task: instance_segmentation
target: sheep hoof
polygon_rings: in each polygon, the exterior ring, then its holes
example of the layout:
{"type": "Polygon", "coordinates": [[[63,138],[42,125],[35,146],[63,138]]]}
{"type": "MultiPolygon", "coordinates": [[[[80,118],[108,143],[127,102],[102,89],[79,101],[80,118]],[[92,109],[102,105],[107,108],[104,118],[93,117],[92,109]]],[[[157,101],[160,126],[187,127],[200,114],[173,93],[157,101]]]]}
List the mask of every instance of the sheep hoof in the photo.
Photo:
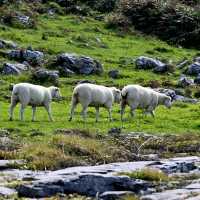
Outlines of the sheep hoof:
{"type": "Polygon", "coordinates": [[[11,118],[9,118],[9,121],[13,121],[13,119],[11,118]]]}
{"type": "Polygon", "coordinates": [[[71,122],[72,120],[72,118],[69,118],[68,121],[71,122]]]}

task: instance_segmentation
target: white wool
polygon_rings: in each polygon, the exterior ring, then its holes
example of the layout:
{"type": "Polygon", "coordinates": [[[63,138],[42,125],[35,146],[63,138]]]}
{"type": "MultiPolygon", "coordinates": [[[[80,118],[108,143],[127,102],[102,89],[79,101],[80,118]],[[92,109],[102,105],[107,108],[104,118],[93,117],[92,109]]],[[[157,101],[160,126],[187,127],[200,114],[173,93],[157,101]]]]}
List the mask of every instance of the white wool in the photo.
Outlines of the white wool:
{"type": "Polygon", "coordinates": [[[171,98],[168,96],[155,91],[152,89],[143,87],[139,85],[128,85],[123,88],[121,93],[122,97],[121,112],[121,118],[123,118],[124,110],[126,105],[129,105],[131,109],[131,114],[134,115],[134,110],[138,108],[139,108],[145,111],[145,113],[151,113],[154,117],[154,112],[155,108],[159,105],[164,105],[169,108],[171,105],[171,98]]]}
{"type": "Polygon", "coordinates": [[[75,108],[78,103],[81,103],[83,110],[82,112],[84,120],[86,118],[87,108],[90,107],[95,107],[96,109],[96,121],[98,121],[99,109],[99,107],[104,107],[108,109],[110,120],[112,120],[111,113],[113,103],[115,102],[119,103],[121,99],[121,95],[119,90],[114,87],[106,87],[101,85],[97,85],[88,83],[84,83],[76,86],[73,92],[72,99],[72,106],[71,111],[70,120],[72,120],[75,108]]]}
{"type": "Polygon", "coordinates": [[[26,106],[28,105],[32,106],[33,110],[32,120],[34,121],[35,110],[37,106],[44,106],[46,109],[49,115],[50,120],[52,120],[50,104],[53,98],[58,98],[60,97],[60,93],[58,88],[53,86],[47,88],[47,87],[40,86],[27,83],[21,83],[14,85],[11,98],[10,115],[10,120],[12,120],[13,114],[13,110],[17,103],[20,102],[21,106],[20,112],[21,116],[21,120],[23,120],[23,113],[26,106]]]}

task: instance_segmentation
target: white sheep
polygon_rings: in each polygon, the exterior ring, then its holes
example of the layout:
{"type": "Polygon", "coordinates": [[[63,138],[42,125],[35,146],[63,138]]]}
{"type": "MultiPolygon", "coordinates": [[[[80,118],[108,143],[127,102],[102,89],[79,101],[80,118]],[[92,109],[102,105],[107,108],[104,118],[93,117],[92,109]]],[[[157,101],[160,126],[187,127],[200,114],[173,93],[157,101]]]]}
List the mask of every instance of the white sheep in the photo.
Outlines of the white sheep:
{"type": "Polygon", "coordinates": [[[129,105],[131,110],[130,111],[132,118],[134,115],[134,113],[135,109],[139,108],[143,110],[144,112],[144,114],[146,114],[150,113],[153,117],[155,116],[154,112],[155,108],[159,105],[164,105],[168,108],[170,108],[172,103],[171,99],[172,98],[168,96],[155,91],[152,89],[143,87],[139,85],[128,85],[123,88],[121,93],[122,97],[121,108],[121,120],[123,120],[123,116],[125,109],[126,105],[129,105]]]}
{"type": "Polygon", "coordinates": [[[70,116],[69,121],[71,121],[73,117],[74,113],[74,110],[79,102],[82,106],[82,114],[84,121],[86,120],[87,110],[88,107],[95,107],[96,111],[96,122],[98,121],[99,115],[99,107],[104,107],[108,109],[110,122],[111,120],[112,122],[112,117],[111,115],[113,102],[120,103],[121,99],[121,94],[120,90],[114,87],[106,87],[101,85],[97,85],[88,83],[84,83],[76,86],[73,92],[72,100],[72,104],[70,116]]]}
{"type": "Polygon", "coordinates": [[[11,103],[9,112],[10,116],[10,120],[13,120],[13,111],[18,102],[20,102],[21,106],[20,111],[20,119],[24,121],[24,110],[27,105],[33,106],[32,107],[32,121],[36,120],[35,119],[36,106],[44,106],[48,113],[49,118],[52,122],[53,121],[51,113],[51,108],[50,104],[53,98],[57,98],[57,99],[61,97],[60,93],[59,88],[52,86],[47,88],[47,87],[40,86],[27,83],[18,83],[20,84],[15,84],[13,87],[11,99],[11,103]]]}

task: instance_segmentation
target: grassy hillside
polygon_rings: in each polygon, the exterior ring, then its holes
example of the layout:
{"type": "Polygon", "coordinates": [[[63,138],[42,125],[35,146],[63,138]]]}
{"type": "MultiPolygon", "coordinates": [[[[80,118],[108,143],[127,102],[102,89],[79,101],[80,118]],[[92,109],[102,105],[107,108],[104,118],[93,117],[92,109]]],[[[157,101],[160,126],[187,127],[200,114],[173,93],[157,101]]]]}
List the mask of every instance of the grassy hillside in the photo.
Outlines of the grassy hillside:
{"type": "MultiPolygon", "coordinates": [[[[114,105],[113,114],[114,121],[110,123],[108,120],[108,113],[104,108],[100,109],[100,119],[99,123],[95,123],[95,109],[89,108],[87,123],[84,123],[80,115],[80,107],[78,107],[74,120],[68,123],[68,117],[70,106],[71,95],[74,87],[77,81],[85,79],[95,81],[96,83],[108,86],[116,86],[120,88],[127,84],[141,84],[147,86],[151,85],[152,81],[156,81],[161,87],[176,87],[178,78],[182,72],[176,69],[174,73],[160,75],[156,74],[150,71],[137,70],[133,60],[139,56],[144,55],[165,60],[170,60],[175,64],[184,58],[192,59],[199,51],[173,47],[155,38],[142,35],[138,32],[126,33],[116,30],[107,29],[105,23],[89,17],[81,17],[73,15],[62,16],[56,15],[51,16],[47,15],[40,15],[37,20],[37,28],[33,29],[21,29],[0,25],[0,38],[13,41],[19,44],[20,47],[25,48],[31,46],[36,50],[42,50],[45,54],[45,62],[44,66],[48,67],[50,62],[60,53],[65,52],[89,56],[98,59],[104,66],[105,72],[101,75],[81,76],[83,75],[74,75],[70,77],[60,78],[59,86],[64,100],[52,103],[52,111],[55,122],[49,122],[46,111],[42,108],[37,108],[36,118],[37,122],[31,122],[31,107],[26,108],[24,122],[19,121],[19,106],[15,110],[15,120],[11,122],[8,119],[9,98],[10,94],[9,87],[9,83],[28,82],[34,82],[29,73],[21,76],[0,76],[1,89],[0,92],[0,129],[9,131],[12,137],[25,146],[21,151],[8,154],[0,150],[2,158],[13,158],[18,157],[27,159],[31,164],[35,158],[37,162],[30,166],[34,168],[44,169],[46,166],[52,169],[67,166],[60,163],[42,163],[49,155],[51,159],[61,153],[57,143],[64,138],[55,138],[55,129],[83,129],[92,133],[103,134],[107,133],[110,128],[115,127],[122,128],[123,132],[138,131],[156,134],[165,133],[174,133],[178,134],[191,133],[200,133],[200,122],[199,117],[200,113],[199,104],[174,103],[173,107],[169,110],[161,106],[157,109],[155,119],[149,116],[145,117],[142,115],[141,111],[137,111],[135,119],[131,119],[127,110],[126,116],[127,120],[122,124],[120,120],[119,105],[114,105]],[[111,69],[119,69],[121,76],[119,79],[112,79],[108,77],[107,72],[111,69]],[[37,161],[38,157],[42,159],[37,161]],[[159,51],[163,49],[166,51],[159,51]]],[[[102,155],[107,153],[100,151],[102,142],[94,143],[91,155],[95,154],[102,155]]],[[[76,164],[72,159],[62,154],[61,159],[67,162],[70,160],[72,166],[76,164]]],[[[87,147],[88,143],[81,140],[77,140],[77,145],[83,145],[83,149],[87,147]]],[[[1,67],[5,61],[13,62],[2,56],[0,58],[1,67]]],[[[109,142],[104,150],[109,152],[109,142]]],[[[113,159],[106,159],[106,162],[115,161],[114,157],[113,159]]],[[[76,137],[71,143],[76,144],[76,137]]],[[[50,83],[46,83],[43,85],[50,85],[50,83]]]]}

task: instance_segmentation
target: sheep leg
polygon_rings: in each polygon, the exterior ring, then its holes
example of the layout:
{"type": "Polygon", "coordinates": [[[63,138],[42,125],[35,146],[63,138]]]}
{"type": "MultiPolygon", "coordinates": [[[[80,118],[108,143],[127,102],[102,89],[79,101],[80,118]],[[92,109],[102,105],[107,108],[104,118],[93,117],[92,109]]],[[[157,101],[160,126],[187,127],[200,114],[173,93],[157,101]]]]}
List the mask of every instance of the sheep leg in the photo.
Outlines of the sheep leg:
{"type": "Polygon", "coordinates": [[[99,118],[99,107],[95,107],[96,111],[96,122],[98,122],[99,118]]]}
{"type": "Polygon", "coordinates": [[[52,114],[51,113],[51,109],[50,105],[45,105],[45,108],[48,114],[50,122],[51,121],[53,121],[52,114]]]}
{"type": "Polygon", "coordinates": [[[9,110],[9,120],[12,121],[13,119],[13,113],[15,106],[16,108],[17,102],[18,101],[13,100],[12,100],[9,110]]]}
{"type": "Polygon", "coordinates": [[[27,105],[21,104],[20,109],[20,120],[23,121],[24,121],[24,114],[25,106],[27,105]]]}
{"type": "Polygon", "coordinates": [[[112,116],[112,108],[108,108],[109,118],[110,122],[112,122],[113,121],[112,116]]]}
{"type": "Polygon", "coordinates": [[[126,104],[122,102],[121,105],[121,112],[120,110],[121,116],[121,121],[123,121],[123,117],[125,110],[126,104]]]}
{"type": "Polygon", "coordinates": [[[87,113],[87,106],[84,106],[83,105],[82,110],[81,114],[84,121],[85,122],[86,121],[87,113]]]}
{"type": "Polygon", "coordinates": [[[32,121],[35,121],[35,118],[36,106],[32,106],[32,121]]]}
{"type": "Polygon", "coordinates": [[[78,103],[75,99],[72,100],[72,104],[71,108],[69,121],[72,121],[74,114],[75,109],[78,103]]]}

